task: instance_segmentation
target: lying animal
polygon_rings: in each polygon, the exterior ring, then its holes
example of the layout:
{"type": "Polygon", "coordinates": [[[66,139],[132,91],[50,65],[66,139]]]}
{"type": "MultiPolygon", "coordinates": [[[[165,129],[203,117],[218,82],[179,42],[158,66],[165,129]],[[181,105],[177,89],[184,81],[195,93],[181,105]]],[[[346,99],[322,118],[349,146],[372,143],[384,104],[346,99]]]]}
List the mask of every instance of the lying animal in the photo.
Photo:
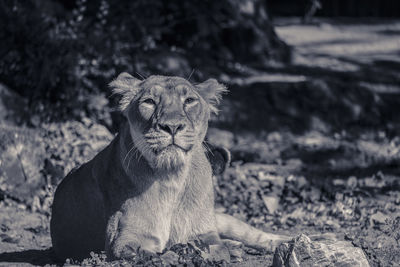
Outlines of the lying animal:
{"type": "Polygon", "coordinates": [[[56,255],[61,259],[69,258],[80,259],[88,256],[91,251],[105,251],[109,259],[131,258],[138,249],[151,252],[160,252],[165,248],[177,243],[186,243],[190,240],[206,236],[207,244],[221,244],[221,237],[240,241],[249,246],[271,250],[280,242],[289,238],[262,232],[231,216],[214,212],[214,196],[211,165],[206,156],[203,144],[211,112],[216,112],[219,101],[226,88],[213,79],[195,85],[180,77],[152,76],[144,80],[139,80],[126,73],[121,73],[110,85],[114,91],[122,96],[120,107],[127,120],[114,140],[102,151],[91,160],[69,174],[60,184],[55,192],[51,222],[51,238],[56,255]]]}

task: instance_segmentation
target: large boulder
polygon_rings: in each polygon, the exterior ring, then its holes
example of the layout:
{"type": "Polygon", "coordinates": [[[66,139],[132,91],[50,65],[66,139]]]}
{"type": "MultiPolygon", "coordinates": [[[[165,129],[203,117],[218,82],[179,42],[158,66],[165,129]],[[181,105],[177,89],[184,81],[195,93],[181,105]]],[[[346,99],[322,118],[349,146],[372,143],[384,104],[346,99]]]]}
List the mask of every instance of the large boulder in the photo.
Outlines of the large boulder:
{"type": "Polygon", "coordinates": [[[28,106],[27,102],[29,102],[24,98],[8,88],[4,84],[0,83],[0,122],[9,125],[15,125],[20,124],[21,120],[27,114],[26,107],[28,106]]]}
{"type": "Polygon", "coordinates": [[[0,196],[5,195],[12,198],[32,206],[37,206],[38,198],[43,202],[43,198],[49,193],[48,190],[51,186],[55,186],[71,169],[78,166],[93,157],[113,139],[113,135],[103,126],[87,119],[82,122],[72,121],[44,124],[37,128],[32,128],[13,126],[0,123],[0,196]]]}
{"type": "Polygon", "coordinates": [[[46,183],[42,174],[42,170],[44,166],[45,152],[45,144],[43,141],[43,131],[36,129],[29,129],[25,127],[20,127],[8,126],[0,124],[0,182],[1,190],[7,193],[10,197],[25,201],[32,198],[46,183]]]}
{"type": "Polygon", "coordinates": [[[273,267],[283,267],[330,266],[356,266],[365,267],[370,266],[361,248],[354,247],[350,242],[337,240],[333,238],[322,238],[319,240],[312,241],[309,237],[303,234],[301,234],[289,241],[290,242],[283,243],[276,248],[273,261],[273,267]]]}

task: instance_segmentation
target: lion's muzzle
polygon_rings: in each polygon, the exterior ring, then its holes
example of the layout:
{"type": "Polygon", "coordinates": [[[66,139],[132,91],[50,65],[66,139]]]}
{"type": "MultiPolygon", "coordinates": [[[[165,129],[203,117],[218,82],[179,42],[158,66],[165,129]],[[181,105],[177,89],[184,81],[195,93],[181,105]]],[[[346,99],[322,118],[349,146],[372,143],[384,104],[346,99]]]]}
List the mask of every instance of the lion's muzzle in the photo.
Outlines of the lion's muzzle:
{"type": "Polygon", "coordinates": [[[160,130],[165,132],[169,134],[173,137],[180,131],[184,130],[185,127],[187,127],[183,124],[179,123],[175,124],[169,123],[160,123],[157,125],[160,130]]]}

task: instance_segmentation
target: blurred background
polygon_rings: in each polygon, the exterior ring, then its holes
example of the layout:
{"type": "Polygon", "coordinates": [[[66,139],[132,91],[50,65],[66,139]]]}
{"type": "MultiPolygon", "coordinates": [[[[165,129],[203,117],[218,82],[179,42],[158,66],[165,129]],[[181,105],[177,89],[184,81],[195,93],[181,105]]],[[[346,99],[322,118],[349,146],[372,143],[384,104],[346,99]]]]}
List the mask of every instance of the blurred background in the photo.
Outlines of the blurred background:
{"type": "Polygon", "coordinates": [[[388,0],[203,0],[184,1],[138,0],[134,1],[92,0],[2,0],[0,4],[0,249],[0,261],[17,261],[38,264],[52,263],[44,249],[49,247],[48,221],[54,188],[69,171],[92,157],[114,137],[123,119],[116,109],[117,96],[112,96],[107,84],[121,72],[126,71],[140,79],[156,74],[182,76],[195,83],[212,77],[227,85],[229,92],[221,103],[219,115],[212,118],[207,139],[209,143],[231,149],[232,165],[218,181],[217,202],[219,208],[266,230],[283,231],[290,234],[305,232],[333,232],[363,248],[372,266],[387,266],[400,262],[400,186],[399,177],[400,137],[400,2],[388,0]],[[23,248],[33,250],[33,254],[24,254],[23,248]]]}

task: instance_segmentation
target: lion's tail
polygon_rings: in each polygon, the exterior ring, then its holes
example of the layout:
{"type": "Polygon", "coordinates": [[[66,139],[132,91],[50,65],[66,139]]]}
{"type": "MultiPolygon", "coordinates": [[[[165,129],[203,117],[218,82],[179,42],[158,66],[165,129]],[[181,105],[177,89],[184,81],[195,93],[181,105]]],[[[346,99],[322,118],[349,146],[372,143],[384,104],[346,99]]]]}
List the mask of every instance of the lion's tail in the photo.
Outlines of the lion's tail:
{"type": "Polygon", "coordinates": [[[269,233],[264,232],[251,226],[244,222],[229,215],[221,213],[216,213],[217,227],[221,238],[226,239],[230,239],[242,242],[244,245],[258,249],[263,249],[269,251],[273,251],[277,245],[279,245],[281,242],[290,240],[291,238],[287,236],[269,233]]]}

